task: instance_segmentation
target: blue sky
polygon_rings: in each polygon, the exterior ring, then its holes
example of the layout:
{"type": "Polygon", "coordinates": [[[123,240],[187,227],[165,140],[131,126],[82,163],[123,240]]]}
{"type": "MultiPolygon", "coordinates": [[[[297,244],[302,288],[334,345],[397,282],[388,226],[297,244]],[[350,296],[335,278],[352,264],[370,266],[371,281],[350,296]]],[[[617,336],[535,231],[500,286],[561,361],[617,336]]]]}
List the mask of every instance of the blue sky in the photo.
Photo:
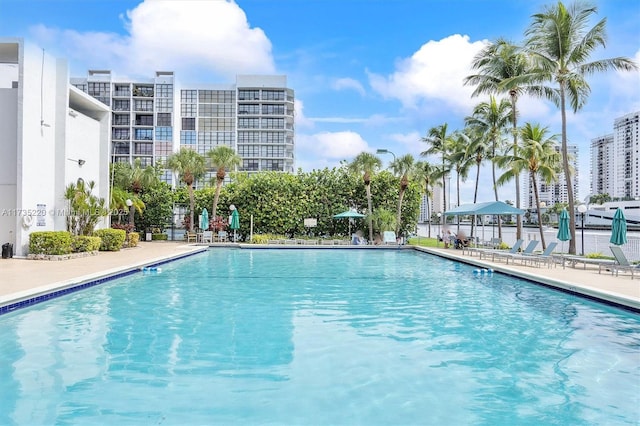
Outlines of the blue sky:
{"type": "MultiPolygon", "coordinates": [[[[501,36],[519,43],[532,15],[552,1],[528,0],[244,0],[233,2],[220,0],[0,0],[0,36],[19,37],[69,61],[72,76],[85,76],[88,69],[111,69],[117,77],[150,78],[156,70],[172,70],[182,85],[234,82],[235,74],[275,73],[288,75],[288,84],[296,91],[296,165],[306,171],[338,165],[341,160],[350,160],[360,152],[386,148],[398,155],[410,153],[416,157],[428,147],[420,140],[430,128],[446,122],[451,130],[462,129],[464,119],[483,98],[470,98],[472,88],[463,86],[462,79],[470,73],[469,62],[484,44],[501,36]]],[[[611,133],[615,117],[640,110],[640,73],[606,73],[589,78],[592,92],[587,105],[577,115],[569,114],[568,141],[579,146],[580,199],[589,194],[589,143],[592,138],[611,133]]],[[[640,3],[636,0],[601,0],[594,3],[598,8],[597,19],[607,18],[608,48],[597,52],[593,59],[626,55],[640,64],[640,3]]],[[[560,134],[560,114],[555,106],[537,99],[523,98],[520,103],[521,122],[529,121],[548,126],[551,132],[560,134]]],[[[481,200],[492,198],[489,169],[481,170],[481,200]]],[[[462,203],[472,201],[474,182],[470,177],[462,186],[462,203]]],[[[511,185],[498,189],[501,199],[515,199],[511,185]]],[[[393,158],[383,155],[385,164],[393,158]]]]}

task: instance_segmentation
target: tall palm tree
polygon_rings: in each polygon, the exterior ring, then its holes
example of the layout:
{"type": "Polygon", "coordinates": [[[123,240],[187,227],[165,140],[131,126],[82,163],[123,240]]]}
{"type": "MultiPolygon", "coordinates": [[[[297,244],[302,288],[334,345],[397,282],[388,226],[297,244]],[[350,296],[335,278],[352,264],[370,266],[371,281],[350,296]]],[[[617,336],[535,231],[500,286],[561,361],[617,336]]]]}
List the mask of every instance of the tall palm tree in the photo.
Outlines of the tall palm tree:
{"type": "Polygon", "coordinates": [[[187,187],[189,195],[190,205],[190,216],[189,231],[193,233],[194,225],[194,209],[195,205],[194,196],[194,190],[193,186],[196,181],[204,177],[206,170],[204,157],[192,149],[182,147],[178,152],[169,156],[167,160],[167,167],[177,174],[179,178],[187,187]]]}
{"type": "Polygon", "coordinates": [[[368,209],[367,213],[369,232],[369,242],[373,241],[373,231],[372,212],[373,214],[371,191],[371,181],[374,174],[377,171],[382,167],[382,161],[376,155],[366,152],[362,152],[356,156],[348,166],[349,170],[355,173],[362,173],[366,192],[368,209]]]}
{"type": "Polygon", "coordinates": [[[391,164],[391,170],[396,176],[400,176],[400,183],[396,221],[396,235],[400,237],[401,221],[402,203],[406,189],[409,185],[410,179],[413,175],[415,162],[414,157],[410,154],[406,154],[394,160],[391,164]]]}
{"type": "Polygon", "coordinates": [[[499,182],[505,182],[513,178],[513,174],[518,174],[524,171],[528,172],[530,181],[532,185],[537,208],[538,220],[541,242],[544,250],[546,246],[543,230],[539,196],[538,177],[548,185],[557,180],[560,169],[560,155],[557,148],[557,140],[556,135],[547,137],[548,129],[537,124],[526,123],[521,130],[522,143],[513,154],[500,157],[496,161],[503,166],[510,165],[504,174],[500,176],[499,182]]]}
{"type": "MultiPolygon", "coordinates": [[[[453,133],[452,138],[451,150],[448,155],[449,161],[456,173],[456,205],[460,207],[460,186],[461,182],[465,182],[467,178],[472,165],[474,164],[474,158],[469,155],[468,149],[467,149],[470,143],[470,137],[463,131],[457,131],[453,133]]],[[[457,216],[458,220],[458,233],[459,231],[459,222],[460,216],[457,216]]]]}
{"type": "MultiPolygon", "coordinates": [[[[472,84],[477,86],[471,96],[477,96],[481,94],[493,94],[508,93],[511,103],[512,115],[511,113],[513,144],[513,149],[517,149],[518,143],[517,118],[517,103],[519,96],[532,90],[530,81],[524,78],[517,81],[512,80],[516,77],[521,77],[527,75],[530,67],[527,55],[516,45],[505,39],[500,38],[491,43],[479,52],[474,58],[471,65],[473,70],[478,70],[478,74],[471,75],[465,78],[464,85],[472,84]]],[[[515,175],[516,207],[521,208],[519,175],[515,175]]],[[[516,238],[522,239],[522,218],[518,215],[516,238]]]]}
{"type": "MultiPolygon", "coordinates": [[[[484,134],[471,127],[466,127],[465,132],[469,137],[470,141],[467,147],[467,155],[472,158],[476,165],[476,173],[474,193],[473,203],[477,203],[477,197],[479,186],[479,179],[481,166],[485,159],[490,157],[492,144],[485,136],[484,134]]],[[[471,226],[471,235],[474,236],[475,222],[475,216],[471,226]]]]}
{"type": "MultiPolygon", "coordinates": [[[[567,145],[566,116],[566,104],[568,100],[573,112],[577,113],[585,104],[591,92],[585,76],[608,70],[622,70],[629,71],[637,69],[637,65],[628,58],[622,57],[589,61],[590,56],[599,48],[606,46],[606,17],[597,22],[593,27],[589,28],[589,21],[598,9],[583,2],[576,2],[567,7],[560,0],[556,5],[546,6],[541,13],[533,15],[533,21],[525,33],[525,45],[534,62],[535,68],[527,78],[542,83],[553,83],[555,87],[541,87],[537,94],[554,102],[560,108],[562,123],[562,134],[561,139],[562,159],[569,209],[571,237],[569,247],[569,254],[576,254],[575,235],[575,203],[567,145]]],[[[520,79],[513,78],[513,82],[517,83],[520,79]]]]}
{"type": "Polygon", "coordinates": [[[213,167],[217,169],[216,176],[216,188],[212,208],[211,216],[214,220],[216,218],[217,208],[220,193],[222,185],[226,176],[226,170],[239,166],[242,162],[242,158],[231,148],[224,145],[220,145],[207,153],[213,167]]]}
{"type": "MultiPolygon", "coordinates": [[[[494,96],[490,96],[489,102],[482,102],[475,107],[471,115],[465,119],[467,126],[474,131],[484,135],[491,144],[491,151],[490,158],[494,159],[502,147],[504,139],[505,131],[512,115],[512,105],[507,99],[501,99],[499,103],[494,96]]],[[[499,201],[495,162],[492,161],[492,177],[495,201],[499,201]]],[[[498,237],[502,238],[501,218],[498,215],[498,237]]],[[[518,146],[514,144],[513,149],[518,146]]],[[[519,177],[515,174],[514,178],[519,177]]]]}
{"type": "Polygon", "coordinates": [[[426,203],[428,222],[428,237],[431,238],[431,218],[430,199],[433,195],[433,188],[436,183],[438,178],[437,169],[427,161],[418,161],[415,165],[415,178],[423,183],[422,191],[426,198],[426,203]]]}
{"type": "MultiPolygon", "coordinates": [[[[450,170],[449,166],[446,162],[446,157],[451,143],[451,135],[447,133],[448,127],[448,123],[443,124],[429,129],[427,136],[420,139],[430,145],[428,149],[420,153],[421,156],[425,156],[433,154],[441,156],[441,167],[439,172],[439,176],[442,180],[443,196],[443,214],[447,210],[446,185],[445,180],[450,170]]],[[[445,214],[442,215],[442,224],[444,227],[445,214]]]]}

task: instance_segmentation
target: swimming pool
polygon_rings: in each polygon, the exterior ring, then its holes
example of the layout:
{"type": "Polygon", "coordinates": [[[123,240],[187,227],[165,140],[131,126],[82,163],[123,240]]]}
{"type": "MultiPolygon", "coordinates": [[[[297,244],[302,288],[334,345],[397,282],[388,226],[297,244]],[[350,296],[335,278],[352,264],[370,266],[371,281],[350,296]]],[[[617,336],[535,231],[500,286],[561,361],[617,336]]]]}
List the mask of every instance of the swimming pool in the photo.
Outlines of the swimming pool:
{"type": "Polygon", "coordinates": [[[158,270],[126,277],[35,306],[0,316],[0,424],[367,424],[601,425],[636,424],[640,421],[640,316],[499,274],[474,275],[473,267],[410,250],[279,250],[217,249],[164,265],[158,270]]]}

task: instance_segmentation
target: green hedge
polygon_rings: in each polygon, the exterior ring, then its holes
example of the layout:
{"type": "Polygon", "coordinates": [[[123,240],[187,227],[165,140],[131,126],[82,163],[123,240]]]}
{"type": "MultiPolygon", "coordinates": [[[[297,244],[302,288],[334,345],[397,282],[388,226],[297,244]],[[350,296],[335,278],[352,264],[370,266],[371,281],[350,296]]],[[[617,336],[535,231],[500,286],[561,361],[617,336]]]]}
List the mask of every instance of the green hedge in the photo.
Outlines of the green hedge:
{"type": "Polygon", "coordinates": [[[135,247],[137,246],[140,239],[140,234],[137,232],[129,232],[126,237],[126,246],[129,247],[135,247]]]}
{"type": "Polygon", "coordinates": [[[30,254],[61,255],[72,253],[72,238],[71,233],[64,231],[38,231],[30,233],[29,250],[30,254]]]}
{"type": "Polygon", "coordinates": [[[72,239],[72,252],[88,252],[95,251],[99,250],[102,243],[102,238],[95,236],[73,236],[72,239]]]}
{"type": "Polygon", "coordinates": [[[94,236],[100,237],[102,241],[100,248],[101,251],[119,251],[122,247],[126,239],[126,230],[105,228],[94,231],[94,236]]]}
{"type": "Polygon", "coordinates": [[[152,235],[152,239],[153,241],[158,240],[164,240],[162,241],[168,240],[168,235],[163,233],[153,233],[152,235]]]}

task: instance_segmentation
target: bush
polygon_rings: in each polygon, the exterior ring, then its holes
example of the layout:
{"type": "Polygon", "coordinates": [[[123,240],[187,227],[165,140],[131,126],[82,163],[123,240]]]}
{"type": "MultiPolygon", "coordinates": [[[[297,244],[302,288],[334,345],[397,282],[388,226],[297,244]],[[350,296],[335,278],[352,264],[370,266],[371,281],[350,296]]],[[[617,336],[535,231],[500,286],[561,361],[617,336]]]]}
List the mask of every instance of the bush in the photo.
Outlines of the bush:
{"type": "Polygon", "coordinates": [[[126,236],[126,246],[129,247],[135,247],[137,246],[140,239],[140,234],[137,232],[129,232],[126,236]]]}
{"type": "Polygon", "coordinates": [[[117,229],[99,229],[94,232],[94,236],[100,237],[102,241],[100,248],[101,251],[119,251],[122,247],[126,239],[126,231],[117,229]]]}
{"type": "Polygon", "coordinates": [[[168,240],[168,235],[167,235],[163,233],[153,233],[152,236],[152,241],[158,240],[162,240],[164,241],[168,240]]]}
{"type": "Polygon", "coordinates": [[[72,238],[70,232],[62,231],[39,231],[30,233],[29,250],[30,254],[59,255],[68,254],[72,252],[72,238]]]}
{"type": "Polygon", "coordinates": [[[73,253],[82,252],[88,252],[95,251],[99,250],[101,245],[102,241],[100,237],[92,236],[73,236],[71,244],[73,253]]]}

